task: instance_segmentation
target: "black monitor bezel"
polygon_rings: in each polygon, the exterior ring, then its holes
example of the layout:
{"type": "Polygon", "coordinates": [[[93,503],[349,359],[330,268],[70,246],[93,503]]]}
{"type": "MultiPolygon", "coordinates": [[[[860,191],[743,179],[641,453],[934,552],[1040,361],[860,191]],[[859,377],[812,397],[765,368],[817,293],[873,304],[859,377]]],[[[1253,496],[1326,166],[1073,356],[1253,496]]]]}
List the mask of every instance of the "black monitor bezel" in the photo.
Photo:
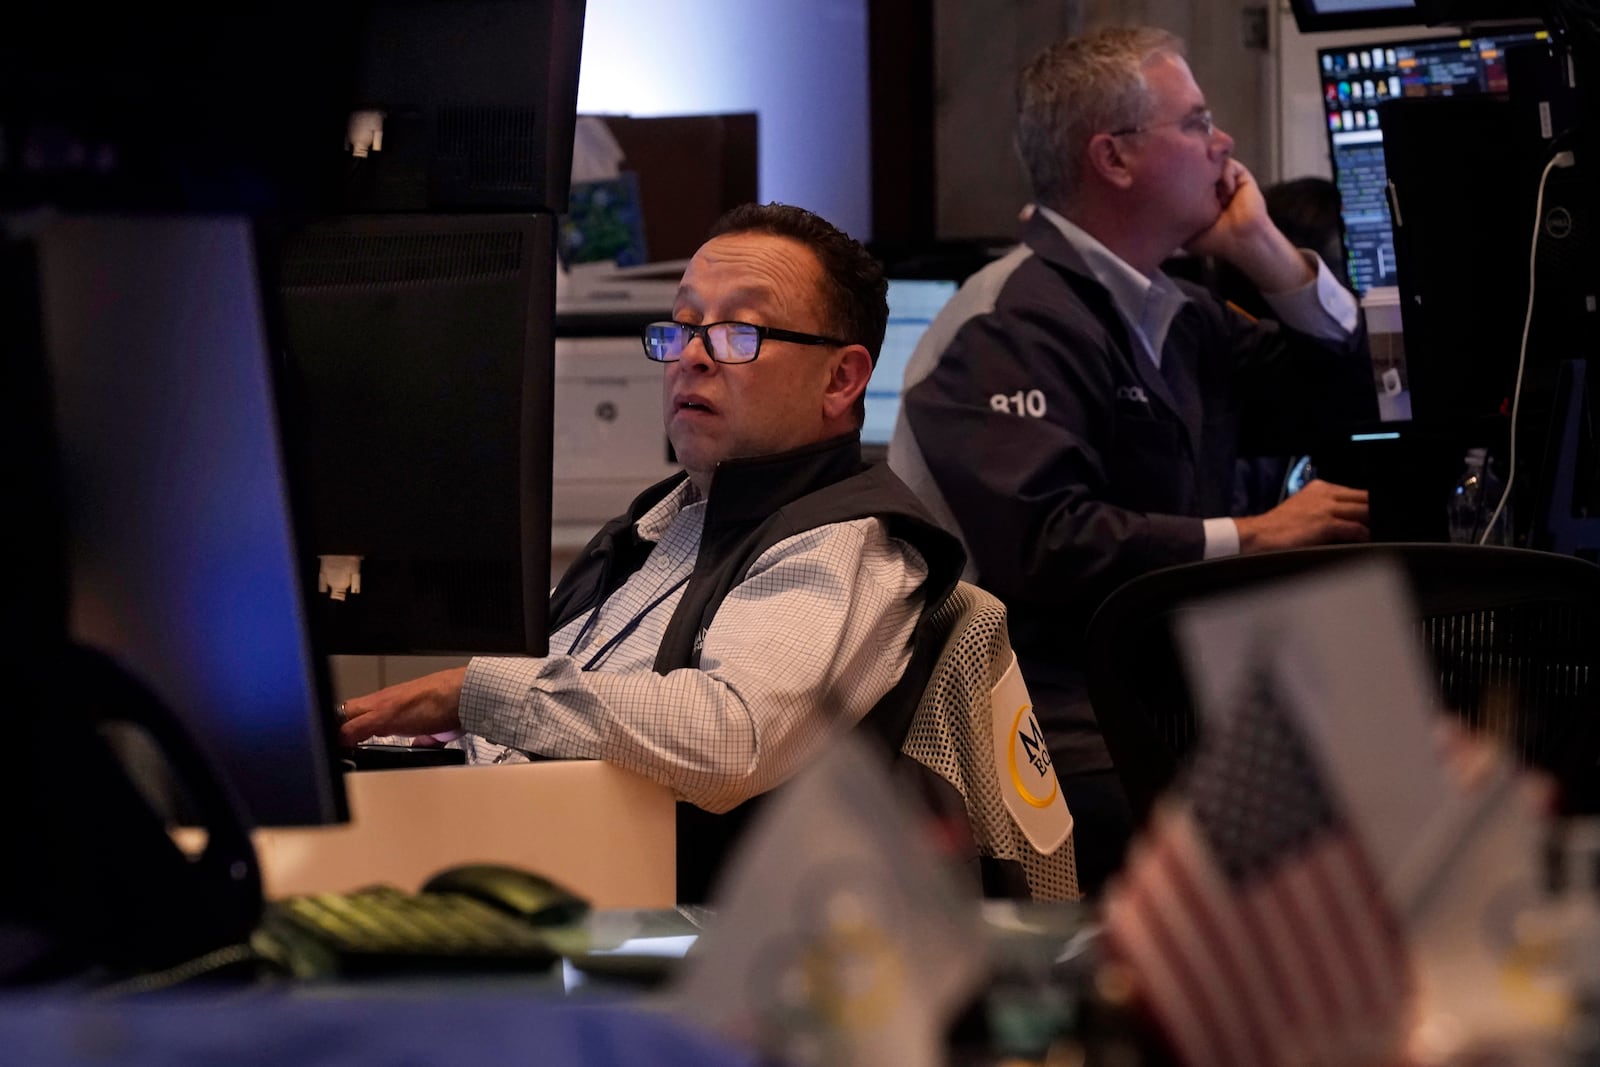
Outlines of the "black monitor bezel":
{"type": "Polygon", "coordinates": [[[1407,26],[1421,26],[1423,17],[1414,0],[1405,0],[1406,6],[1367,11],[1331,12],[1319,10],[1319,0],[1289,0],[1298,30],[1302,33],[1372,29],[1407,26]]]}

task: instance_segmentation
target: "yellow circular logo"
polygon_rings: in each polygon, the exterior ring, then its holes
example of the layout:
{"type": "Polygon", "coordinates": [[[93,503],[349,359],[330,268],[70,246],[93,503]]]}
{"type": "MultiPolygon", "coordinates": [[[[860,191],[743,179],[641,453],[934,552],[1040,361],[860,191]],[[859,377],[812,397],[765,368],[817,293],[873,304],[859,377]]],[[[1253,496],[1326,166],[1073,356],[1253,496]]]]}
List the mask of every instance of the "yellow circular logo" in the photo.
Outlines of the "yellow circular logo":
{"type": "Polygon", "coordinates": [[[1011,781],[1018,794],[1031,806],[1041,809],[1052,805],[1060,785],[1051,770],[1051,761],[1036,717],[1032,715],[1032,705],[1026,703],[1020,707],[1013,720],[1007,752],[1011,781]],[[1029,790],[1019,769],[1019,747],[1023,750],[1024,760],[1037,777],[1050,777],[1050,788],[1048,795],[1041,797],[1029,790]],[[1027,721],[1024,729],[1024,717],[1027,721]]]}

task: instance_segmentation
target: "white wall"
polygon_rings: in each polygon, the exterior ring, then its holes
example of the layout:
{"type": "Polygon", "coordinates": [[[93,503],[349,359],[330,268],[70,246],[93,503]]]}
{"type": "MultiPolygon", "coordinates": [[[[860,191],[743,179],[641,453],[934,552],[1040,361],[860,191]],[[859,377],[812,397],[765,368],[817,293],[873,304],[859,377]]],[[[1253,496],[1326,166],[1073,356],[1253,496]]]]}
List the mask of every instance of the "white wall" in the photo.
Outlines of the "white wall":
{"type": "Polygon", "coordinates": [[[577,103],[579,112],[649,116],[757,111],[759,118],[759,197],[808,207],[859,239],[871,237],[871,198],[866,0],[588,0],[577,103]]]}

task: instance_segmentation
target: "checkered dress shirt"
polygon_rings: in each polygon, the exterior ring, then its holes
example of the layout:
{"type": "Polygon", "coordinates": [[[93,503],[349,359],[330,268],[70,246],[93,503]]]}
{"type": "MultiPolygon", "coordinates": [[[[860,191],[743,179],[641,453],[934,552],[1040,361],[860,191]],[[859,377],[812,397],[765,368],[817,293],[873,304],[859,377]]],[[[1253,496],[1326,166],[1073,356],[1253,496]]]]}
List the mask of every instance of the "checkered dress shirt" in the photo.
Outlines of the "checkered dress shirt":
{"type": "Polygon", "coordinates": [[[912,596],[928,572],[917,549],[888,535],[882,522],[871,518],[825,525],[784,540],[761,555],[719,607],[703,639],[700,667],[657,674],[653,667],[659,644],[684,590],[679,584],[693,569],[707,506],[687,481],[637,522],[640,538],[657,543],[642,567],[602,604],[551,634],[548,658],[474,658],[469,665],[459,707],[470,762],[520,760],[524,751],[552,757],[605,759],[672,787],[679,797],[714,813],[726,810],[781,783],[819,750],[834,730],[854,725],[886,694],[905,670],[920,606],[912,596]],[[604,646],[632,623],[634,629],[607,651],[604,646]]]}

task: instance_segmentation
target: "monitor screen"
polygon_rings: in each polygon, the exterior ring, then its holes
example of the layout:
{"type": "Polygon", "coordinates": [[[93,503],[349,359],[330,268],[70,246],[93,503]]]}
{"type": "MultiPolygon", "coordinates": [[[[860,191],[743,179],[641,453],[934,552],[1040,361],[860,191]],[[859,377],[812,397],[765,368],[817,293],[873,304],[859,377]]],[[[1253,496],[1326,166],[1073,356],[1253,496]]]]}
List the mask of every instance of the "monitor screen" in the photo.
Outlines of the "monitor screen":
{"type": "Polygon", "coordinates": [[[1421,23],[1423,19],[1414,0],[1290,0],[1298,29],[1302,32],[1377,28],[1421,23]]]}
{"type": "Polygon", "coordinates": [[[866,416],[862,431],[862,444],[886,448],[892,435],[898,412],[905,369],[920,339],[934,318],[958,289],[959,283],[950,279],[890,279],[888,283],[889,318],[881,351],[866,392],[866,416]]]}
{"type": "MultiPolygon", "coordinates": [[[[292,515],[280,448],[253,238],[248,219],[237,217],[68,219],[55,222],[38,238],[41,299],[66,532],[69,632],[74,641],[100,649],[153,691],[235,789],[249,819],[259,826],[338,822],[346,811],[337,762],[325,659],[312,648],[297,578],[292,515]]],[[[62,773],[70,773],[71,753],[62,753],[62,773]]]]}
{"type": "Polygon", "coordinates": [[[305,507],[301,564],[316,628],[328,652],[343,654],[469,654],[489,652],[545,654],[550,541],[555,217],[550,214],[349,216],[315,222],[285,232],[275,260],[282,301],[281,386],[290,469],[305,507]]]}
{"type": "Polygon", "coordinates": [[[1542,30],[1463,38],[1455,36],[1319,49],[1317,54],[1334,178],[1341,195],[1351,285],[1359,295],[1376,286],[1396,286],[1398,279],[1390,212],[1386,194],[1386,173],[1379,105],[1388,99],[1485,93],[1504,94],[1507,90],[1505,51],[1510,47],[1547,36],[1542,30]]]}

